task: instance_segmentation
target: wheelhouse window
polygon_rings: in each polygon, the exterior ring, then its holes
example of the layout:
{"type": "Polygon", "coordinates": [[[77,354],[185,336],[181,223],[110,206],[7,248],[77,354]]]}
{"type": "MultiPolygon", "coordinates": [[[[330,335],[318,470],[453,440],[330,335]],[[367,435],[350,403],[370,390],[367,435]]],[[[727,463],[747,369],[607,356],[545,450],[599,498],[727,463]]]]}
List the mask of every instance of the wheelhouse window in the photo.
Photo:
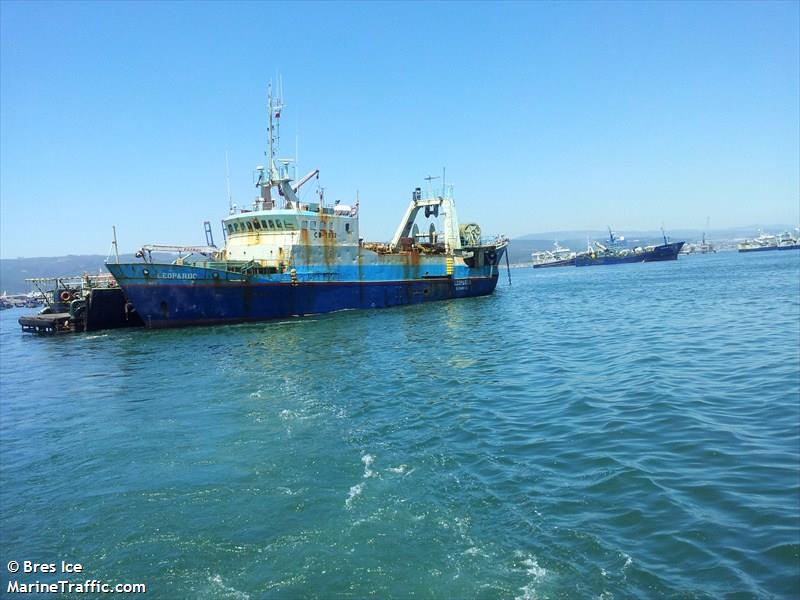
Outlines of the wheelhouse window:
{"type": "Polygon", "coordinates": [[[233,232],[233,228],[231,224],[227,224],[227,229],[229,234],[232,234],[233,232]]]}
{"type": "Polygon", "coordinates": [[[250,222],[246,222],[246,224],[248,231],[253,231],[253,227],[251,223],[250,222]]]}
{"type": "Polygon", "coordinates": [[[302,222],[301,220],[301,229],[308,229],[308,222],[307,220],[303,220],[302,222]]]}
{"type": "Polygon", "coordinates": [[[268,221],[269,227],[270,229],[274,229],[275,227],[274,223],[272,219],[269,219],[268,221]]]}
{"type": "Polygon", "coordinates": [[[275,223],[277,228],[282,229],[283,227],[282,223],[281,221],[276,219],[275,223]]]}
{"type": "Polygon", "coordinates": [[[345,231],[349,233],[350,231],[350,223],[346,223],[345,226],[345,231]]]}
{"type": "Polygon", "coordinates": [[[267,226],[267,221],[264,219],[262,219],[261,222],[262,227],[265,229],[267,229],[268,225],[267,226]]]}
{"type": "Polygon", "coordinates": [[[238,232],[239,230],[239,225],[238,223],[234,223],[233,226],[235,231],[238,232]]]}
{"type": "Polygon", "coordinates": [[[253,222],[253,226],[256,230],[260,230],[261,228],[261,226],[258,220],[254,220],[253,222]]]}

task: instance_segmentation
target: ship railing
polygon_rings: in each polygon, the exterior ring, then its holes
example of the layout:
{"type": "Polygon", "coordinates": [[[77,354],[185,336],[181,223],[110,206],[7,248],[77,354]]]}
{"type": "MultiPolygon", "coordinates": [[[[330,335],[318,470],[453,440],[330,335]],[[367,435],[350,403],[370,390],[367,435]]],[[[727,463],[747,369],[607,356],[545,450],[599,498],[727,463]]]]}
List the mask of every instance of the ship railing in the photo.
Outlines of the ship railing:
{"type": "Polygon", "coordinates": [[[37,291],[32,293],[50,307],[61,301],[67,301],[61,296],[64,292],[70,297],[66,300],[72,299],[83,298],[93,289],[100,288],[108,289],[117,287],[117,282],[110,273],[91,274],[87,273],[78,276],[28,278],[24,281],[37,291]]]}
{"type": "Polygon", "coordinates": [[[140,258],[146,262],[153,263],[152,253],[171,254],[178,254],[177,258],[173,262],[173,264],[182,265],[190,257],[195,254],[210,257],[217,255],[221,251],[215,246],[189,246],[167,245],[148,244],[141,247],[135,254],[136,258],[140,258]]]}
{"type": "Polygon", "coordinates": [[[255,272],[260,266],[260,264],[254,260],[250,260],[239,267],[241,274],[251,274],[255,272]]]}
{"type": "MultiPolygon", "coordinates": [[[[240,207],[234,204],[229,211],[229,216],[233,216],[257,212],[276,210],[297,210],[305,212],[311,212],[329,215],[335,215],[337,205],[319,201],[311,202],[302,200],[295,202],[281,198],[279,198],[268,201],[257,198],[251,206],[247,207],[240,207]]],[[[357,210],[356,212],[350,216],[357,216],[357,210]]],[[[354,210],[354,205],[350,210],[354,210]]]]}
{"type": "Polygon", "coordinates": [[[250,275],[260,274],[261,275],[271,275],[283,272],[278,266],[264,265],[259,261],[255,260],[249,261],[194,261],[190,264],[195,267],[212,269],[250,275]]]}
{"type": "Polygon", "coordinates": [[[86,274],[75,276],[53,277],[29,278],[25,279],[26,283],[37,287],[44,286],[51,286],[55,289],[60,289],[64,288],[77,289],[101,287],[115,287],[117,284],[115,279],[110,273],[90,274],[86,274]]]}
{"type": "Polygon", "coordinates": [[[506,236],[501,234],[491,235],[482,236],[479,241],[480,246],[495,246],[499,247],[508,244],[509,240],[506,236]]]}

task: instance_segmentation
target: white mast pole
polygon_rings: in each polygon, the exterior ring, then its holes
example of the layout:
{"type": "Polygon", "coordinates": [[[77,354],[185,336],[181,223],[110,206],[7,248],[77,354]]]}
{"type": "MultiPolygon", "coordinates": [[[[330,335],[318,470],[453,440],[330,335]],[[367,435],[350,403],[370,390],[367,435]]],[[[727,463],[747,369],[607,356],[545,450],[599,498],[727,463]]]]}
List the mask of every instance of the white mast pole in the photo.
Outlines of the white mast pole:
{"type": "Polygon", "coordinates": [[[232,198],[230,189],[229,166],[228,152],[226,148],[225,156],[226,160],[226,180],[227,192],[229,203],[229,214],[233,213],[232,212],[232,198]]]}
{"type": "Polygon", "coordinates": [[[273,159],[274,154],[273,147],[273,112],[272,89],[272,83],[269,84],[268,101],[268,111],[269,115],[268,126],[268,155],[269,183],[271,187],[273,181],[277,180],[277,174],[275,171],[273,159]]]}

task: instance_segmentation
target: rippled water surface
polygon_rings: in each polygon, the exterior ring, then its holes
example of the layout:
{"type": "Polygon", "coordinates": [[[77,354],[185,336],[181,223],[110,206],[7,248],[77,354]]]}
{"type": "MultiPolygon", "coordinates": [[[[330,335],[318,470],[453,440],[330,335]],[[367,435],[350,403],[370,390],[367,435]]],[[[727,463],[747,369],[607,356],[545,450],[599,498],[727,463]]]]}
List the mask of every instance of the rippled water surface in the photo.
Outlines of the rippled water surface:
{"type": "MultiPolygon", "coordinates": [[[[512,271],[513,286],[502,280],[494,296],[387,310],[352,312],[273,323],[166,331],[124,330],[49,338],[22,336],[16,323],[20,310],[3,311],[0,371],[0,555],[4,593],[7,561],[82,562],[85,579],[145,583],[152,598],[797,598],[800,593],[800,252],[684,256],[676,263],[512,271]]],[[[19,575],[19,582],[55,581],[63,575],[19,575]]]]}

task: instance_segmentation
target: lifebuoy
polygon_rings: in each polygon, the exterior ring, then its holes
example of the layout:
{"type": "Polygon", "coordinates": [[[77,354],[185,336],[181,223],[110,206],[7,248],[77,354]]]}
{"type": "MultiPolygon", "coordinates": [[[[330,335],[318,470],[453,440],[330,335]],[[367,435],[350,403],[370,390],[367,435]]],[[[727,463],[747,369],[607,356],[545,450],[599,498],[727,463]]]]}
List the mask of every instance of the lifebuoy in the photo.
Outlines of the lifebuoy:
{"type": "Polygon", "coordinates": [[[72,294],[69,291],[65,290],[59,294],[59,298],[64,302],[68,301],[72,298],[72,294]]]}

